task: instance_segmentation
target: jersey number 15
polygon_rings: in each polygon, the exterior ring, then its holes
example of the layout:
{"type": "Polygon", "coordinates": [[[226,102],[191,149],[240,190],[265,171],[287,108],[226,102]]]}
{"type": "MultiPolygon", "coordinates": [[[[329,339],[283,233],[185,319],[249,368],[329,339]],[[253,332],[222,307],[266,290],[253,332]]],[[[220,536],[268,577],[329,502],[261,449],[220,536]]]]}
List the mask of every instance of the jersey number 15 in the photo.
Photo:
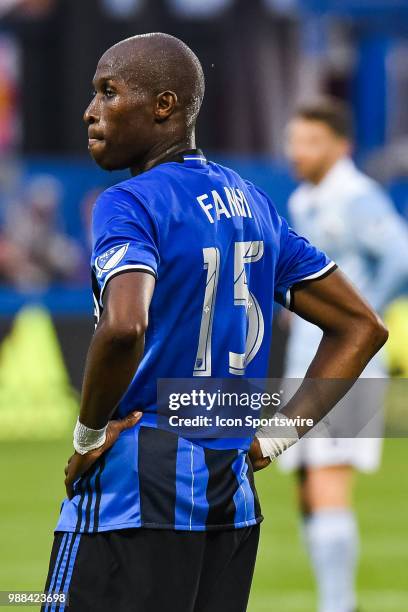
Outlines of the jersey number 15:
{"type": "MultiPolygon", "coordinates": [[[[229,352],[229,373],[237,375],[244,375],[246,366],[252,361],[261,346],[264,335],[264,320],[259,304],[254,295],[249,291],[245,269],[245,265],[259,261],[264,253],[264,241],[250,241],[248,242],[236,242],[234,252],[234,305],[244,307],[247,318],[247,333],[245,349],[245,353],[229,352]]],[[[220,262],[220,253],[218,248],[214,247],[203,248],[204,267],[207,271],[207,276],[198,347],[193,376],[211,376],[211,339],[217,290],[219,278],[220,262]]]]}

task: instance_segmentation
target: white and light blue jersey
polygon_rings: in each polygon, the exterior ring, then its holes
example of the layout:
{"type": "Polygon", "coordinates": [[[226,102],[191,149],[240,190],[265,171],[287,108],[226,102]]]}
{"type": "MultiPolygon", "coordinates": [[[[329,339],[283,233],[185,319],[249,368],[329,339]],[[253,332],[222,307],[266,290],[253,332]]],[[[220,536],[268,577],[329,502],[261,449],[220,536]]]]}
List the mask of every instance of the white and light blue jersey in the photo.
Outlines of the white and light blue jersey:
{"type": "Polygon", "coordinates": [[[144,354],[137,371],[115,414],[119,418],[138,408],[144,413],[141,422],[133,429],[124,432],[116,443],[77,485],[75,498],[64,501],[57,530],[87,532],[133,527],[167,528],[187,530],[199,530],[248,526],[261,521],[261,516],[247,453],[251,439],[189,440],[158,428],[156,387],[158,379],[199,377],[230,378],[261,378],[266,376],[270,349],[274,299],[289,307],[291,286],[308,278],[322,276],[336,267],[327,257],[291,229],[264,193],[229,169],[206,160],[200,151],[193,150],[109,189],[99,197],[94,210],[92,272],[96,319],[101,316],[107,283],[116,275],[134,270],[152,274],[157,280],[150,307],[144,354]]]}
{"type": "MultiPolygon", "coordinates": [[[[408,231],[406,223],[396,212],[390,200],[377,183],[359,171],[350,158],[343,158],[336,163],[318,186],[307,183],[302,184],[292,195],[289,202],[290,219],[296,231],[307,236],[310,241],[328,254],[339,266],[376,310],[381,312],[408,279],[408,231]]],[[[316,352],[321,336],[321,330],[295,315],[288,346],[286,376],[291,377],[303,377],[316,352]]],[[[365,374],[383,376],[384,370],[379,354],[369,364],[365,374]]]]}

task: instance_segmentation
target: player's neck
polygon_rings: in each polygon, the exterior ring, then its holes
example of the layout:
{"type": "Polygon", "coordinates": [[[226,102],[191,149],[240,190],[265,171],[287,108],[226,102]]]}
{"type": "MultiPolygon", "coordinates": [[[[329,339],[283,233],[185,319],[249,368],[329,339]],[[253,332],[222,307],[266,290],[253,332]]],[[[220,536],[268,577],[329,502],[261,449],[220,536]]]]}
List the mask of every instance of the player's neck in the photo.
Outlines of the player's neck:
{"type": "Polygon", "coordinates": [[[343,156],[338,156],[327,163],[318,170],[314,175],[315,176],[310,177],[309,182],[316,186],[323,182],[331,172],[336,165],[337,165],[340,160],[344,158],[343,156]]]}
{"type": "Polygon", "coordinates": [[[173,157],[184,150],[196,149],[195,136],[196,135],[192,134],[177,141],[170,145],[164,146],[161,144],[151,150],[146,158],[142,161],[133,165],[130,169],[132,176],[135,176],[148,170],[159,164],[164,163],[169,159],[175,158],[173,157]]]}

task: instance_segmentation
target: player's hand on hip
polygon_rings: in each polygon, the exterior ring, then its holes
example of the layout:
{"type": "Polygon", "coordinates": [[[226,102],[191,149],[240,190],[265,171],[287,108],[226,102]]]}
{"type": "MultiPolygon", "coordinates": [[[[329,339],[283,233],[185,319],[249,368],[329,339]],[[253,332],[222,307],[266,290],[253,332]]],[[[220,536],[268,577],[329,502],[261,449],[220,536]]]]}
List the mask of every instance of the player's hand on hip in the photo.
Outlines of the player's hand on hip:
{"type": "Polygon", "coordinates": [[[268,457],[263,457],[261,449],[258,438],[254,437],[249,450],[249,457],[254,471],[258,471],[263,469],[267,467],[271,463],[271,459],[268,457]]]}
{"type": "Polygon", "coordinates": [[[122,431],[132,428],[138,423],[142,416],[142,412],[133,412],[122,419],[109,421],[106,433],[106,439],[103,445],[85,454],[80,454],[76,452],[70,457],[64,471],[66,476],[65,481],[66,492],[68,499],[74,498],[74,484],[76,480],[88,470],[103,453],[113,446],[122,431]]]}

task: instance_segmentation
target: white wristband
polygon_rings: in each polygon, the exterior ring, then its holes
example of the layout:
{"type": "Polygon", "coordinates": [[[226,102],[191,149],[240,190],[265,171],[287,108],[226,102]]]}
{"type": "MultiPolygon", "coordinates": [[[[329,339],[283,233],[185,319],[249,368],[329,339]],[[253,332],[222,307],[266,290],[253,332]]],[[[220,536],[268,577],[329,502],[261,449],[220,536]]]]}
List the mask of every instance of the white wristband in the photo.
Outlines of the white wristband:
{"type": "Polygon", "coordinates": [[[106,437],[107,424],[104,428],[97,430],[89,428],[81,423],[78,418],[74,431],[73,442],[75,451],[80,454],[83,455],[102,446],[105,443],[106,437]]]}
{"type": "MultiPolygon", "coordinates": [[[[288,424],[285,424],[273,427],[260,427],[256,433],[258,439],[263,457],[268,457],[273,460],[284,452],[288,448],[294,444],[299,440],[299,436],[295,426],[288,424]],[[278,434],[282,433],[285,437],[278,434]],[[281,432],[279,431],[279,427],[281,427],[281,432]]],[[[283,414],[279,412],[275,414],[275,419],[286,421],[287,417],[283,414]]]]}

